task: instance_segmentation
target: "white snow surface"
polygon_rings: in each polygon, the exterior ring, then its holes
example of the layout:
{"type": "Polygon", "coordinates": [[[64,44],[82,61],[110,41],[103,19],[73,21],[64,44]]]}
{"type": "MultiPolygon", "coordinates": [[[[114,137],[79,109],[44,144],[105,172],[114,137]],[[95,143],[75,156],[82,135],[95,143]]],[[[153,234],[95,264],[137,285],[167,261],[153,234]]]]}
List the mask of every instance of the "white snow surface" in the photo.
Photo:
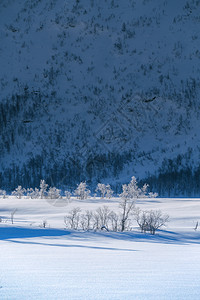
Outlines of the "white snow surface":
{"type": "Polygon", "coordinates": [[[199,229],[193,230],[199,217],[200,199],[146,199],[138,201],[137,206],[143,209],[159,209],[170,215],[170,221],[166,228],[157,232],[155,236],[140,233],[135,223],[132,231],[120,233],[108,232],[93,232],[73,231],[65,228],[63,220],[68,211],[75,207],[79,206],[82,210],[89,209],[93,210],[102,205],[107,205],[117,211],[119,207],[117,198],[108,201],[99,198],[80,201],[76,200],[66,206],[59,206],[59,202],[51,205],[44,199],[18,199],[14,197],[0,199],[0,208],[2,221],[0,225],[0,244],[1,250],[0,263],[1,267],[0,284],[0,299],[16,300],[20,299],[89,299],[93,300],[100,299],[199,299],[200,285],[200,257],[199,252],[200,234],[199,229]],[[11,224],[10,213],[17,208],[14,218],[14,224],[11,224]],[[48,229],[40,227],[44,219],[48,222],[48,229]]]}

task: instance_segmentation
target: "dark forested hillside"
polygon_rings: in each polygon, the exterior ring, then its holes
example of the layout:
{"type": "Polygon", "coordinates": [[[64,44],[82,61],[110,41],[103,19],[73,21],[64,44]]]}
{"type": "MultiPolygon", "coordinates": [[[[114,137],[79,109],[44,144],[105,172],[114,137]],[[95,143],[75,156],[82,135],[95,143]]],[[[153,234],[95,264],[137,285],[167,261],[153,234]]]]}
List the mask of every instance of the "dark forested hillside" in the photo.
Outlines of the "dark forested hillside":
{"type": "Polygon", "coordinates": [[[200,148],[199,111],[200,71],[199,67],[200,55],[200,1],[130,0],[126,1],[114,0],[85,1],[43,0],[2,0],[0,4],[0,182],[0,188],[11,190],[21,183],[24,187],[37,186],[42,178],[50,184],[72,188],[80,181],[86,180],[91,188],[98,182],[110,182],[117,192],[121,184],[128,181],[133,174],[140,180],[149,182],[153,190],[157,190],[162,195],[199,195],[200,148]]]}

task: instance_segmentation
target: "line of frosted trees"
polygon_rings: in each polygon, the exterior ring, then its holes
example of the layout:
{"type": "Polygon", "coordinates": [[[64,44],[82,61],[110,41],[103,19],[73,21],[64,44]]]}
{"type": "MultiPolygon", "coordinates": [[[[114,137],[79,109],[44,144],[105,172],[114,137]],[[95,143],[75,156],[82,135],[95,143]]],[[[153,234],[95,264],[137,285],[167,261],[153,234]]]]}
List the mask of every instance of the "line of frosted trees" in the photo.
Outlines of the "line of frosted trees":
{"type": "MultiPolygon", "coordinates": [[[[62,195],[61,190],[56,188],[57,187],[48,187],[48,184],[44,181],[46,180],[41,180],[40,183],[40,187],[35,189],[31,188],[26,189],[21,186],[18,186],[12,193],[13,196],[15,196],[20,199],[24,196],[26,196],[33,199],[35,198],[39,198],[43,199],[47,198],[54,199],[65,198],[69,201],[72,196],[78,197],[76,198],[82,200],[89,198],[91,194],[91,192],[88,188],[86,184],[86,182],[81,182],[77,187],[73,193],[72,193],[68,191],[64,191],[64,196],[62,195]]],[[[113,195],[113,189],[112,191],[110,184],[105,185],[107,184],[98,183],[98,184],[95,191],[94,197],[96,197],[98,193],[102,197],[100,198],[105,198],[110,199],[113,195]]],[[[2,190],[0,190],[0,196],[6,197],[6,191],[2,190]]]]}
{"type": "MultiPolygon", "coordinates": [[[[142,232],[150,232],[151,234],[155,234],[156,230],[164,226],[169,219],[169,215],[165,215],[159,210],[142,210],[136,207],[136,200],[140,198],[154,198],[158,196],[156,193],[148,192],[148,185],[146,184],[141,188],[139,188],[135,177],[132,177],[130,183],[122,185],[122,193],[118,195],[119,207],[119,212],[112,211],[106,206],[100,207],[94,211],[88,210],[82,213],[81,209],[78,207],[72,208],[64,218],[64,222],[67,228],[75,230],[92,230],[121,231],[121,232],[131,230],[131,225],[133,220],[136,221],[142,232]]],[[[63,192],[65,196],[61,196],[61,190],[54,187],[48,187],[45,180],[41,180],[39,188],[34,189],[30,188],[26,190],[20,186],[19,186],[11,193],[19,199],[25,196],[32,198],[47,198],[54,199],[65,198],[67,202],[70,202],[72,194],[68,191],[63,192]]],[[[91,193],[85,182],[81,182],[74,191],[73,196],[74,196],[81,200],[87,199],[91,193]]],[[[103,198],[109,199],[113,196],[113,192],[110,186],[100,183],[99,182],[96,188],[96,192],[103,198]]],[[[6,196],[5,191],[0,190],[0,195],[6,196]]]]}

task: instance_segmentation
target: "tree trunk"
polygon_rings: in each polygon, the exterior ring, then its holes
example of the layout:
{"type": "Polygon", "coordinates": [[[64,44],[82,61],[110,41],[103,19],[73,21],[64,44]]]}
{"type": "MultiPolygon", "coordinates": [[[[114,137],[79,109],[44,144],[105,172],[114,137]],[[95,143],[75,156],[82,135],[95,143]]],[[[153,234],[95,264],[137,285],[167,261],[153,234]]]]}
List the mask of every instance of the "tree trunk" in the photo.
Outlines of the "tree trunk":
{"type": "Polygon", "coordinates": [[[121,229],[122,233],[125,229],[125,221],[126,220],[122,219],[122,224],[121,229]]]}

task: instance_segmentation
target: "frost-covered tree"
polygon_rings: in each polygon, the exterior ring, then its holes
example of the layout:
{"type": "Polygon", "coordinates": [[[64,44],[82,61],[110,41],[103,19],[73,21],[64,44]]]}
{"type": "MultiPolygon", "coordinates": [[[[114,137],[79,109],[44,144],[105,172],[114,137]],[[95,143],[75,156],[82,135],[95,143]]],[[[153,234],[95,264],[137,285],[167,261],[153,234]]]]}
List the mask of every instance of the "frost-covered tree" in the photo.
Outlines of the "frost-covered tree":
{"type": "Polygon", "coordinates": [[[105,197],[110,199],[112,197],[113,193],[113,192],[109,184],[106,185],[101,183],[98,183],[97,186],[96,191],[97,193],[99,191],[102,199],[103,198],[105,197]]]}
{"type": "Polygon", "coordinates": [[[30,188],[28,189],[27,190],[27,196],[31,198],[31,199],[35,199],[40,197],[40,194],[39,189],[35,188],[36,189],[30,188]]]}
{"type": "Polygon", "coordinates": [[[148,195],[149,198],[154,198],[158,197],[158,193],[149,192],[148,195]]]}
{"type": "Polygon", "coordinates": [[[46,180],[41,180],[40,183],[40,190],[39,191],[41,200],[43,197],[44,199],[47,194],[48,183],[47,185],[45,181],[46,180]]]}
{"type": "Polygon", "coordinates": [[[107,184],[106,187],[106,198],[110,198],[109,199],[111,198],[113,194],[113,190],[111,188],[109,184],[107,184]]]}
{"type": "Polygon", "coordinates": [[[149,197],[149,195],[147,192],[148,185],[146,184],[140,189],[138,186],[136,178],[133,176],[131,179],[130,183],[128,185],[124,184],[122,187],[123,192],[119,195],[120,197],[121,219],[121,231],[124,231],[126,227],[126,224],[128,220],[130,214],[133,212],[135,205],[136,200],[139,198],[149,197]]]}
{"type": "Polygon", "coordinates": [[[147,192],[149,185],[145,183],[142,188],[141,190],[144,196],[145,195],[147,194],[147,192]]]}
{"type": "Polygon", "coordinates": [[[95,191],[98,192],[100,192],[101,198],[104,198],[106,193],[106,185],[101,183],[98,183],[95,191]]]}
{"type": "Polygon", "coordinates": [[[158,197],[158,193],[148,192],[149,185],[145,183],[141,189],[140,193],[139,194],[138,198],[143,198],[147,197],[150,198],[154,198],[158,197]]]}
{"type": "Polygon", "coordinates": [[[22,195],[23,197],[26,192],[26,189],[22,188],[22,186],[18,186],[12,193],[12,195],[13,195],[20,199],[22,198],[22,195]]]}
{"type": "Polygon", "coordinates": [[[32,198],[31,195],[33,192],[34,191],[33,188],[27,188],[27,196],[28,198],[32,198]]]}
{"type": "Polygon", "coordinates": [[[47,193],[48,198],[53,199],[57,199],[61,197],[61,190],[54,187],[50,187],[48,191],[48,195],[47,193]]]}
{"type": "Polygon", "coordinates": [[[132,177],[131,181],[128,185],[124,184],[122,187],[123,192],[119,195],[120,199],[120,207],[122,211],[121,212],[121,231],[124,231],[125,229],[126,224],[130,214],[133,210],[135,205],[136,198],[138,197],[139,193],[139,189],[137,185],[137,182],[135,177],[132,177]]]}
{"type": "Polygon", "coordinates": [[[5,190],[1,190],[0,188],[0,196],[2,196],[2,198],[6,198],[6,191],[5,190]]]}
{"type": "Polygon", "coordinates": [[[77,197],[77,198],[82,200],[87,199],[87,198],[90,194],[91,193],[89,189],[87,189],[87,187],[86,182],[81,182],[77,187],[77,188],[74,193],[77,197]]]}

